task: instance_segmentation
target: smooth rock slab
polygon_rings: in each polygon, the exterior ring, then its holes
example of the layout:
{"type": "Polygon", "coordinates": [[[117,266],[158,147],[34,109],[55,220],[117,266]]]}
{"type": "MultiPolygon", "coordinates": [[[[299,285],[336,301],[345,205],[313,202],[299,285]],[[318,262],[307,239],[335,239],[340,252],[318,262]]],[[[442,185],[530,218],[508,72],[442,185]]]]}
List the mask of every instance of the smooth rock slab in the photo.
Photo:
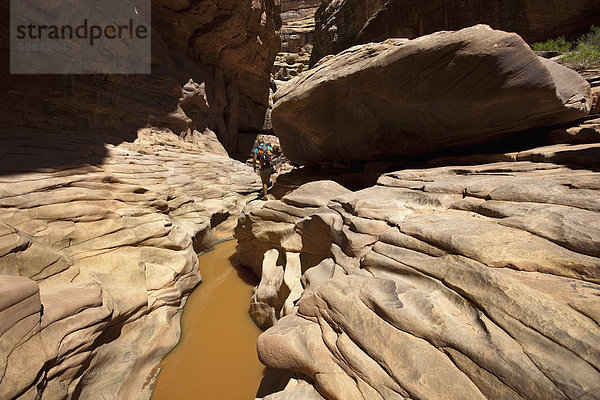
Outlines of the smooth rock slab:
{"type": "MultiPolygon", "coordinates": [[[[269,367],[290,372],[296,378],[309,383],[326,399],[557,399],[599,399],[600,365],[600,261],[598,257],[600,180],[597,165],[582,157],[576,169],[557,164],[520,161],[397,171],[382,176],[376,187],[340,194],[303,219],[288,223],[303,245],[300,255],[303,293],[294,308],[258,338],[258,357],[269,367]]],[[[240,218],[240,252],[245,255],[251,249],[288,250],[276,231],[251,237],[262,226],[269,231],[268,221],[262,221],[256,208],[240,218]]],[[[290,398],[299,389],[291,384],[262,398],[290,398]]],[[[298,189],[304,199],[311,197],[309,184],[298,189]]],[[[531,149],[531,153],[545,153],[547,148],[531,149]]],[[[317,200],[323,194],[313,182],[317,200]]],[[[254,263],[252,256],[243,260],[254,263]]]]}

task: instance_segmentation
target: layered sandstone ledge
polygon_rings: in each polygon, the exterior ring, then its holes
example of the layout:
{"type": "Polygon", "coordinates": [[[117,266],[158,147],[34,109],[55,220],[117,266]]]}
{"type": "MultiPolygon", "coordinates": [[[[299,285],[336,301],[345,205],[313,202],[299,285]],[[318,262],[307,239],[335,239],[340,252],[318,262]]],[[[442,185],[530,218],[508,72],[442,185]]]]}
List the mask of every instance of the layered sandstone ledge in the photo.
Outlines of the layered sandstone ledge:
{"type": "Polygon", "coordinates": [[[229,158],[214,136],[195,137],[195,144],[181,139],[168,131],[151,128],[142,131],[134,143],[98,146],[91,141],[68,134],[54,135],[50,141],[37,132],[28,135],[22,132],[18,139],[4,139],[3,160],[14,166],[12,172],[5,164],[0,179],[0,300],[0,398],[116,398],[149,398],[159,362],[180,338],[179,317],[187,296],[200,281],[196,251],[208,247],[223,232],[230,232],[241,209],[260,187],[257,175],[248,167],[229,158]],[[27,171],[27,159],[38,154],[43,147],[46,156],[60,158],[68,166],[27,171]],[[76,165],[83,154],[101,154],[102,163],[76,165]]]}
{"type": "Polygon", "coordinates": [[[252,301],[253,318],[268,330],[258,340],[259,358],[271,368],[260,396],[270,400],[294,398],[317,399],[468,398],[540,399],[599,399],[600,365],[600,205],[599,144],[549,146],[528,151],[480,158],[479,164],[461,166],[455,159],[453,166],[406,170],[382,175],[376,186],[352,192],[331,181],[310,182],[277,201],[248,205],[241,217],[235,234],[240,243],[240,260],[263,277],[252,301]],[[271,380],[283,373],[288,378],[277,386],[271,380]]]}

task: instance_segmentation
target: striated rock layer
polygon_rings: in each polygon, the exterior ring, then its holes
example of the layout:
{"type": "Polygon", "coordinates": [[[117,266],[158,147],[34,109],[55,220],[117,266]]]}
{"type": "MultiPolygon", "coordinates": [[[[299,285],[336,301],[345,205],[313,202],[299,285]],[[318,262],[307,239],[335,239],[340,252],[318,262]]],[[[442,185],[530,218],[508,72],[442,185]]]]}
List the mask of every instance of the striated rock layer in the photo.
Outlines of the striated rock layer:
{"type": "Polygon", "coordinates": [[[0,399],[31,398],[140,399],[149,398],[159,361],[179,340],[179,317],[187,296],[200,280],[196,252],[210,246],[223,230],[231,230],[239,212],[249,199],[249,193],[260,188],[259,180],[249,167],[228,158],[214,137],[196,138],[196,144],[184,141],[169,131],[151,128],[142,131],[136,142],[98,148],[90,141],[66,133],[47,140],[38,132],[22,133],[18,139],[3,139],[2,174],[0,180],[0,315],[0,399]],[[61,158],[64,167],[18,171],[41,149],[50,157],[61,158]],[[68,165],[70,155],[76,162],[81,153],[103,153],[103,163],[96,165],[68,165]]]}
{"type": "Polygon", "coordinates": [[[484,164],[407,170],[382,175],[377,185],[354,193],[328,180],[308,184],[276,201],[246,207],[236,230],[242,261],[263,277],[253,301],[254,318],[273,326],[259,337],[258,350],[261,361],[271,368],[266,381],[287,371],[289,381],[261,394],[266,399],[443,399],[600,399],[600,206],[599,144],[581,145],[556,145],[502,156],[509,161],[493,162],[501,156],[490,156],[484,164]]]}
{"type": "Polygon", "coordinates": [[[517,33],[529,43],[555,38],[563,35],[574,38],[589,31],[590,26],[600,20],[600,5],[595,0],[579,0],[567,2],[555,0],[540,2],[530,0],[517,2],[470,0],[463,1],[441,0],[428,1],[382,0],[343,0],[337,1],[325,0],[315,15],[316,24],[314,48],[311,57],[312,66],[327,54],[335,54],[354,45],[383,40],[392,37],[412,38],[443,30],[456,30],[475,24],[484,23],[498,29],[517,33]]]}
{"type": "Polygon", "coordinates": [[[281,51],[277,56],[274,64],[273,73],[274,79],[286,81],[299,74],[309,67],[309,62],[315,26],[314,15],[316,10],[321,3],[321,0],[283,0],[281,3],[281,17],[282,21],[281,34],[282,41],[281,46],[281,51]]]}
{"type": "MultiPolygon", "coordinates": [[[[112,144],[135,140],[137,130],[148,124],[168,128],[178,134],[189,129],[202,132],[207,128],[215,132],[229,153],[236,150],[238,130],[261,130],[265,122],[265,115],[269,105],[270,72],[280,44],[276,31],[280,28],[279,1],[226,0],[192,1],[152,0],[152,75],[8,75],[9,39],[3,36],[0,42],[0,50],[5,61],[0,78],[0,87],[5,94],[0,103],[4,111],[0,117],[0,123],[3,128],[18,129],[24,128],[85,130],[109,137],[112,144]],[[205,87],[207,107],[202,118],[190,120],[184,116],[180,102],[181,88],[190,79],[205,87]]],[[[60,0],[51,0],[46,7],[68,12],[68,8],[59,7],[60,0]]],[[[10,3],[4,2],[0,7],[0,13],[8,20],[10,3]]]]}
{"type": "Polygon", "coordinates": [[[447,148],[486,143],[504,138],[513,133],[539,127],[568,123],[586,115],[591,109],[591,86],[577,73],[549,60],[538,58],[518,35],[494,30],[482,24],[454,32],[440,32],[413,40],[391,39],[385,42],[357,46],[323,60],[313,69],[286,84],[275,93],[272,123],[286,157],[295,163],[304,164],[342,160],[374,160],[402,155],[425,154],[447,148]]]}

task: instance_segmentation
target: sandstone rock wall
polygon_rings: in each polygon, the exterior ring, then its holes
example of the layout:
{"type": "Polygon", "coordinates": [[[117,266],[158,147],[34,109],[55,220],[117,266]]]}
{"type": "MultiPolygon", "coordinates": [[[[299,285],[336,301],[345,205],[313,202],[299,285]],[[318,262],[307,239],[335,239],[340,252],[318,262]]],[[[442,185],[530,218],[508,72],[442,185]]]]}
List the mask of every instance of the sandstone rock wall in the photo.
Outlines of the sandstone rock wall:
{"type": "MultiPolygon", "coordinates": [[[[280,44],[276,31],[280,28],[279,3],[272,0],[258,1],[173,1],[153,0],[152,5],[152,75],[138,75],[24,76],[8,74],[9,44],[5,32],[0,48],[4,59],[0,84],[4,94],[1,105],[5,111],[0,118],[3,128],[15,129],[25,128],[85,130],[106,136],[115,144],[136,139],[136,130],[149,124],[171,129],[178,134],[188,129],[203,131],[207,128],[215,132],[228,151],[235,151],[238,130],[262,130],[269,101],[270,72],[280,44]],[[191,123],[181,111],[181,88],[190,79],[204,86],[208,106],[202,118],[191,123]]],[[[4,3],[0,11],[8,22],[8,4],[4,3]]]]}
{"type": "Polygon", "coordinates": [[[600,20],[600,5],[594,0],[562,1],[491,1],[472,0],[462,1],[440,0],[430,1],[372,0],[366,1],[343,0],[324,2],[315,15],[316,23],[315,42],[311,60],[311,66],[327,54],[335,54],[354,45],[393,38],[412,38],[442,30],[455,30],[479,23],[489,24],[496,29],[517,33],[529,43],[545,40],[563,35],[575,37],[588,31],[591,25],[600,20]]]}
{"type": "Polygon", "coordinates": [[[300,393],[310,399],[415,399],[419,398],[494,399],[599,399],[600,333],[600,224],[598,159],[600,144],[560,145],[489,157],[477,165],[405,170],[383,175],[375,186],[353,193],[327,180],[308,184],[278,200],[246,208],[236,230],[242,261],[264,277],[253,301],[255,318],[273,326],[259,337],[258,350],[261,361],[271,368],[267,381],[279,370],[288,371],[288,381],[270,392],[263,390],[260,395],[269,400],[294,398],[300,393]]]}
{"type": "Polygon", "coordinates": [[[311,44],[314,36],[315,22],[314,15],[321,2],[320,0],[283,0],[281,4],[282,33],[282,50],[291,53],[296,53],[307,44],[311,44]]]}
{"type": "MultiPolygon", "coordinates": [[[[381,0],[369,0],[365,1],[324,1],[315,13],[315,30],[313,48],[310,59],[310,65],[313,66],[323,57],[330,54],[335,54],[354,45],[359,44],[356,40],[358,34],[366,22],[379,10],[384,6],[385,1],[381,0]]],[[[403,37],[401,36],[387,36],[390,37],[403,37]]]]}
{"type": "Polygon", "coordinates": [[[282,42],[281,51],[277,56],[274,66],[273,73],[275,80],[288,80],[301,73],[309,67],[309,60],[312,49],[312,44],[314,37],[315,22],[314,15],[321,2],[320,0],[283,0],[281,6],[281,11],[282,25],[281,32],[282,42]]]}

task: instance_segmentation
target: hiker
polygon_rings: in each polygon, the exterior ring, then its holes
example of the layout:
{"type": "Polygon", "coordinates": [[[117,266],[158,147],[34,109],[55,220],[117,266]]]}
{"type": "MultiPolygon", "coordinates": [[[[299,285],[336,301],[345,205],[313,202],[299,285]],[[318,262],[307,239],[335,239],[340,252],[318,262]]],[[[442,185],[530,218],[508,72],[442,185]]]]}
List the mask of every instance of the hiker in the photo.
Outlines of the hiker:
{"type": "Polygon", "coordinates": [[[259,166],[260,170],[259,174],[261,178],[262,183],[263,195],[259,200],[267,200],[267,191],[268,185],[270,181],[270,177],[273,171],[272,148],[270,143],[266,143],[261,140],[256,148],[253,153],[253,168],[256,173],[257,166],[257,159],[260,164],[259,166]]]}

